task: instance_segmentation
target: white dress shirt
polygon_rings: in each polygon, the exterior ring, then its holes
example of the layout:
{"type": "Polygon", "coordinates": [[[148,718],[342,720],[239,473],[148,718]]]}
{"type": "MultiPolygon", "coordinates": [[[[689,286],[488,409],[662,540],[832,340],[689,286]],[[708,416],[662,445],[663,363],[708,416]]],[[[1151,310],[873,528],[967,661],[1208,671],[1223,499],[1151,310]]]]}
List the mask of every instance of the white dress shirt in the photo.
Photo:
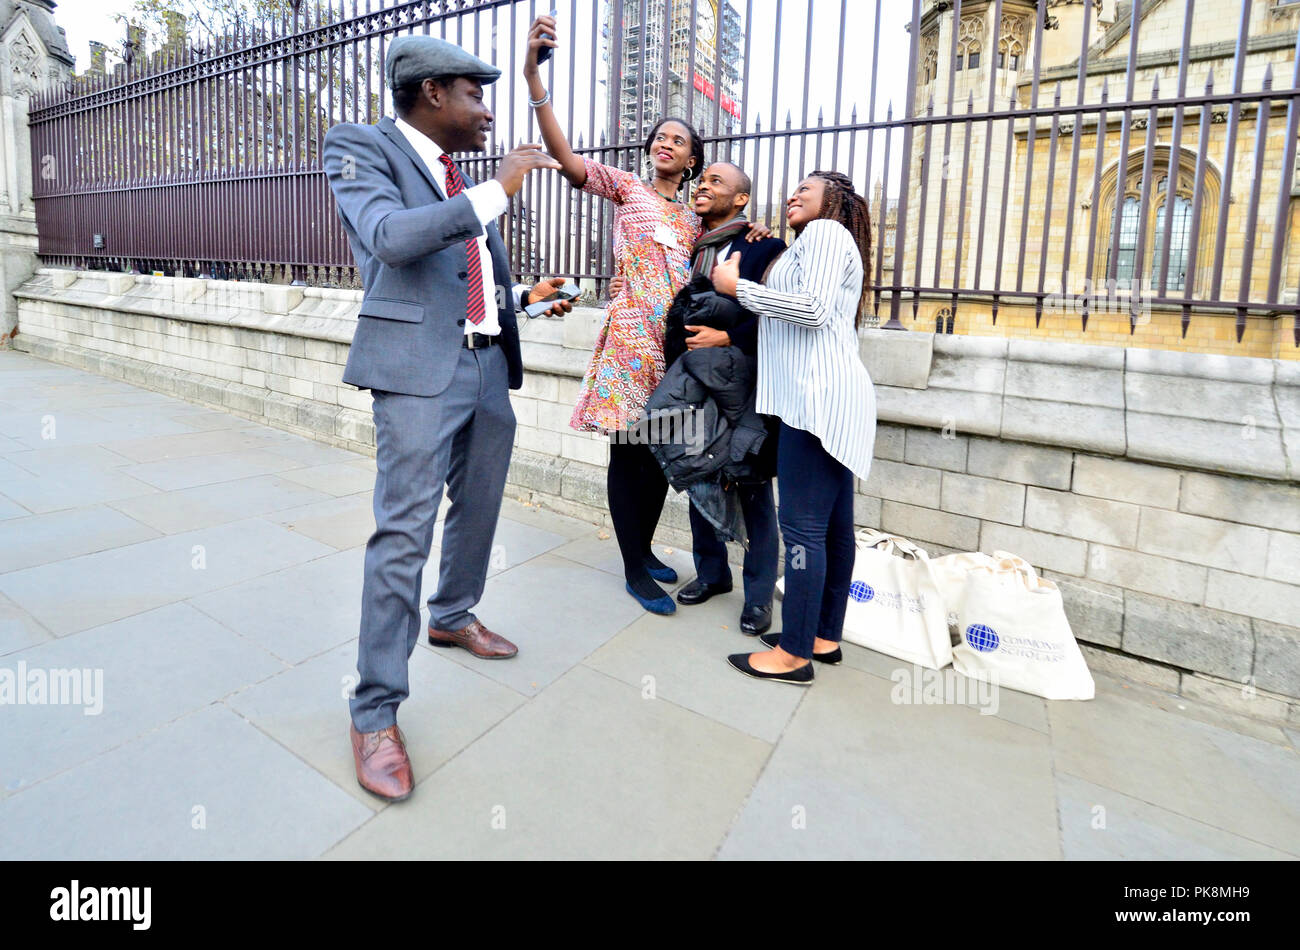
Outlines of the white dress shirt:
{"type": "MultiPolygon", "coordinates": [[[[475,240],[480,257],[486,318],[477,326],[466,319],[465,334],[477,333],[494,336],[501,332],[497,302],[496,280],[485,231],[475,240]]],[[[440,160],[444,152],[438,144],[398,116],[394,122],[411,144],[429,171],[439,193],[446,199],[446,169],[440,160]]],[[[508,210],[508,201],[502,185],[494,178],[464,190],[477,216],[485,227],[508,210]]]]}

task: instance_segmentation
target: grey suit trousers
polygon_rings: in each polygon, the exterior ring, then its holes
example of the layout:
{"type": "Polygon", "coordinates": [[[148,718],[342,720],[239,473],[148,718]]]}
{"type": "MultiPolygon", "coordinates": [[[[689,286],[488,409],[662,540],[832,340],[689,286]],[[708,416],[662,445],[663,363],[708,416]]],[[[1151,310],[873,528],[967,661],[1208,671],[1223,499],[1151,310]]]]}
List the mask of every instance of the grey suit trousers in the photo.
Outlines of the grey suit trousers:
{"type": "Polygon", "coordinates": [[[482,598],[513,445],[515,417],[509,398],[507,359],[499,346],[461,352],[450,387],[433,398],[373,391],[378,470],[374,496],[375,531],[367,544],[357,670],[360,678],[350,704],[352,720],[359,732],[379,731],[395,724],[398,705],[409,696],[408,661],[422,633],[420,612],[421,576],[430,551],[444,483],[451,503],[445,522],[438,585],[429,600],[430,624],[438,630],[458,630],[476,619],[470,610],[482,598]]]}

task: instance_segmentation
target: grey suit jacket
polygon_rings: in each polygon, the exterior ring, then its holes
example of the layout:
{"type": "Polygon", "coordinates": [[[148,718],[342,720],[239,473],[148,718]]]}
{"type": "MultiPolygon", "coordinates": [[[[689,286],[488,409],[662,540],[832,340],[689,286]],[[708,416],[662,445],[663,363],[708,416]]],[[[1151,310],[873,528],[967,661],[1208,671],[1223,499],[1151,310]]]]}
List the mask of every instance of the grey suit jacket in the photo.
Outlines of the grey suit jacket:
{"type": "MultiPolygon", "coordinates": [[[[391,118],[385,117],[375,125],[341,124],[330,129],[324,141],[324,167],[363,283],[364,297],[343,380],[356,387],[419,396],[436,396],[449,386],[462,349],[468,296],[465,242],[480,235],[482,227],[466,195],[444,200],[425,166],[391,118]]],[[[509,365],[509,387],[516,390],[522,386],[522,364],[508,257],[495,223],[485,228],[497,285],[502,347],[509,365]]]]}

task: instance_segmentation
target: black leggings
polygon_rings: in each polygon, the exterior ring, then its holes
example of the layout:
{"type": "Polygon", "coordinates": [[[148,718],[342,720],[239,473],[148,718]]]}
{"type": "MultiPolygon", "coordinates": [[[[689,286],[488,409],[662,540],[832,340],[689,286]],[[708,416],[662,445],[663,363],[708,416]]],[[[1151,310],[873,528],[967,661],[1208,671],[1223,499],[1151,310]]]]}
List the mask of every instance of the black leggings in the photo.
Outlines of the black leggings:
{"type": "Polygon", "coordinates": [[[651,554],[651,545],[666,499],[668,483],[661,467],[646,444],[632,444],[611,440],[607,482],[609,509],[624,565],[626,579],[635,588],[654,583],[647,570],[644,559],[651,554]]]}

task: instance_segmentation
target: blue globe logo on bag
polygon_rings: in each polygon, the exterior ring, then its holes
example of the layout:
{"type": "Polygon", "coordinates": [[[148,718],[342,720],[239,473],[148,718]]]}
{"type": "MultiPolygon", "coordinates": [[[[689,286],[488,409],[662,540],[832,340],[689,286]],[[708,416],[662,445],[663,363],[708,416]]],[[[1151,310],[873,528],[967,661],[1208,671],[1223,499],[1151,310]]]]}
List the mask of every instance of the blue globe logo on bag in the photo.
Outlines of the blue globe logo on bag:
{"type": "Polygon", "coordinates": [[[855,581],[851,583],[850,592],[850,596],[855,602],[864,603],[872,600],[875,595],[873,588],[864,581],[855,581]]]}
{"type": "Polygon", "coordinates": [[[979,624],[972,624],[965,629],[965,639],[972,648],[981,653],[988,653],[997,650],[1000,644],[1000,639],[996,631],[987,625],[979,624]]]}

